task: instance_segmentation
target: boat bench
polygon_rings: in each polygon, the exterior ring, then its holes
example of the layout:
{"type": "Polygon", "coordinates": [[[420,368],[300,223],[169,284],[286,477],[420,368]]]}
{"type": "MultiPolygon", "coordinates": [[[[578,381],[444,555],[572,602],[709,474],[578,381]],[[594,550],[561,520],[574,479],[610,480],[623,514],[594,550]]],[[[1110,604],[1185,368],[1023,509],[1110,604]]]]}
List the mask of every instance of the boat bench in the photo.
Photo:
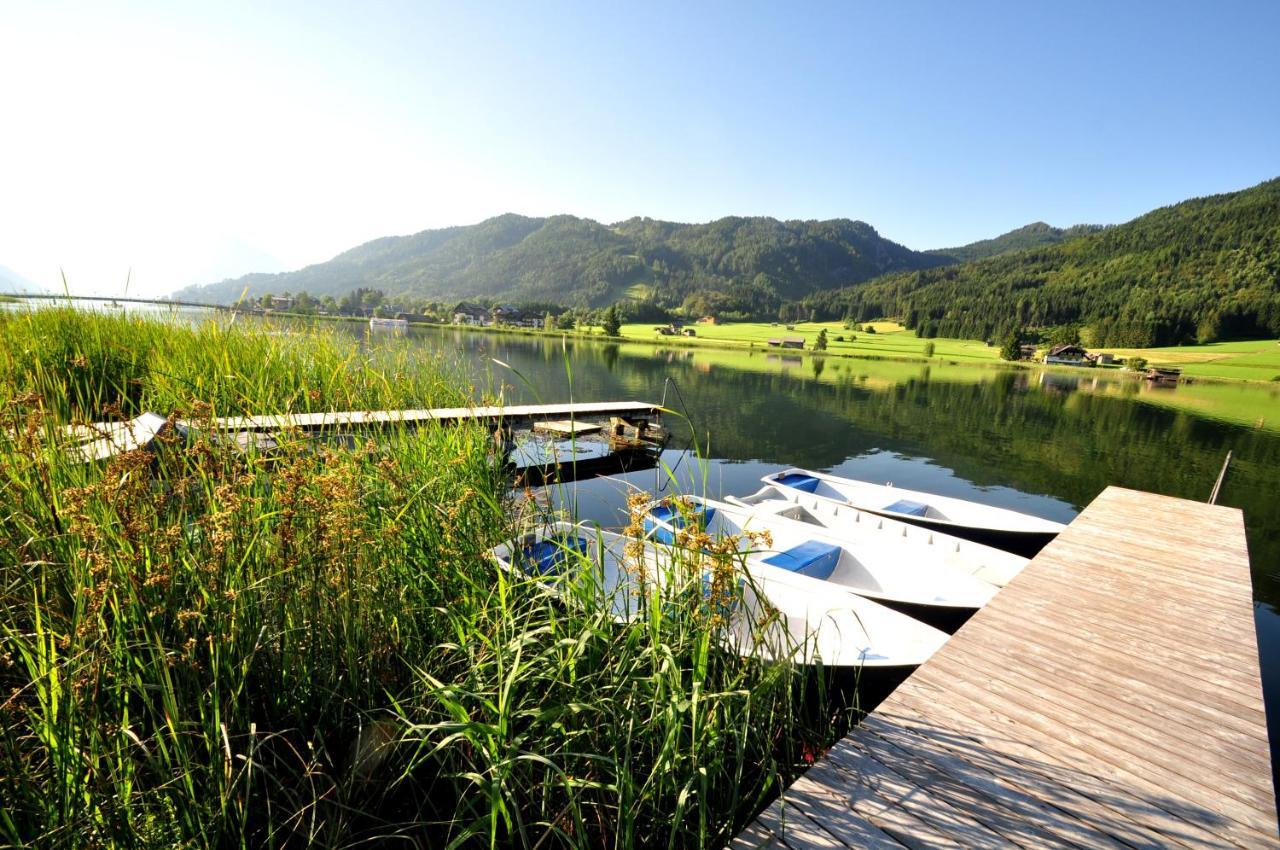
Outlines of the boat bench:
{"type": "Polygon", "coordinates": [[[901,499],[885,507],[881,510],[907,515],[922,517],[926,517],[929,506],[926,504],[905,499],[901,499]]]}
{"type": "Polygon", "coordinates": [[[578,536],[553,535],[521,549],[522,565],[527,573],[535,573],[541,575],[555,574],[576,555],[586,556],[588,549],[588,544],[585,538],[578,536]]]}
{"type": "Polygon", "coordinates": [[[674,505],[660,505],[652,508],[644,519],[644,531],[657,542],[667,545],[676,545],[676,531],[682,530],[692,523],[697,530],[704,530],[714,516],[716,509],[702,504],[682,509],[674,505]]]}
{"type": "Polygon", "coordinates": [[[763,559],[763,562],[792,572],[824,580],[830,577],[838,563],[842,550],[840,546],[816,541],[806,542],[763,559]]]}

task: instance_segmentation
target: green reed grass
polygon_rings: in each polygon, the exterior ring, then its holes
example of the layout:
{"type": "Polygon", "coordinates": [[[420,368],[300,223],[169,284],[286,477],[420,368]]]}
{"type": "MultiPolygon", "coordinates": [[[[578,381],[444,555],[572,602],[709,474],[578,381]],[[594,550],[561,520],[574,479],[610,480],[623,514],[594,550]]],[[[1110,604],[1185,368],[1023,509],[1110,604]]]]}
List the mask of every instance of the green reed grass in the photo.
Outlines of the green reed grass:
{"type": "Polygon", "coordinates": [[[801,698],[805,682],[792,666],[748,661],[723,649],[699,591],[665,599],[628,624],[616,623],[586,582],[559,596],[498,570],[484,553],[517,529],[524,501],[511,496],[488,434],[479,427],[396,429],[325,444],[295,435],[269,454],[230,446],[207,427],[212,416],[308,410],[396,408],[458,403],[470,396],[444,364],[415,362],[405,350],[313,331],[209,322],[191,325],[53,309],[0,317],[0,844],[38,847],[266,847],[327,846],[699,847],[723,844],[829,734],[825,708],[801,698]],[[193,431],[97,465],[78,464],[60,449],[64,423],[132,415],[147,409],[191,420],[193,431]]]}

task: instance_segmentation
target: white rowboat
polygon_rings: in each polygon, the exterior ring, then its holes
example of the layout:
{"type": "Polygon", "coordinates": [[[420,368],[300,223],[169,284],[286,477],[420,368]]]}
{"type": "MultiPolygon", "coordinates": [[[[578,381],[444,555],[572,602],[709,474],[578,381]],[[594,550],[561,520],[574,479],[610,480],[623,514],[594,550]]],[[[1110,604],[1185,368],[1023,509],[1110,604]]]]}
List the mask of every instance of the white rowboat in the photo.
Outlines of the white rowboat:
{"type": "Polygon", "coordinates": [[[1022,554],[1031,557],[1065,528],[1063,524],[1011,510],[951,497],[900,488],[887,484],[878,484],[795,468],[762,477],[764,484],[807,493],[876,514],[1022,554]]]}
{"type": "Polygon", "coordinates": [[[787,488],[766,486],[749,497],[726,496],[726,501],[764,515],[775,516],[814,525],[824,533],[855,546],[864,545],[894,545],[906,560],[932,562],[999,587],[1005,587],[1029,562],[1028,558],[996,548],[860,510],[842,502],[787,488]]]}
{"type": "MultiPolygon", "coordinates": [[[[919,666],[948,639],[944,633],[869,600],[845,592],[832,593],[829,584],[801,575],[776,575],[748,563],[741,582],[742,602],[725,610],[722,640],[731,650],[743,656],[852,669],[898,669],[919,666]]],[[[626,622],[641,614],[642,573],[651,584],[645,593],[672,581],[678,570],[676,562],[690,564],[689,557],[706,558],[702,553],[682,552],[650,541],[642,542],[590,526],[559,522],[491,550],[499,566],[512,573],[537,579],[554,592],[560,592],[560,581],[593,581],[616,622],[626,622]]]]}
{"type": "Polygon", "coordinates": [[[688,540],[684,531],[695,527],[712,538],[735,537],[757,575],[771,576],[790,572],[816,578],[878,602],[908,606],[923,613],[970,613],[986,604],[998,590],[994,585],[942,565],[934,552],[905,550],[894,536],[850,542],[809,524],[768,512],[697,497],[682,497],[649,505],[645,522],[652,538],[664,542],[688,540]],[[768,534],[765,543],[752,542],[750,537],[768,534]]]}

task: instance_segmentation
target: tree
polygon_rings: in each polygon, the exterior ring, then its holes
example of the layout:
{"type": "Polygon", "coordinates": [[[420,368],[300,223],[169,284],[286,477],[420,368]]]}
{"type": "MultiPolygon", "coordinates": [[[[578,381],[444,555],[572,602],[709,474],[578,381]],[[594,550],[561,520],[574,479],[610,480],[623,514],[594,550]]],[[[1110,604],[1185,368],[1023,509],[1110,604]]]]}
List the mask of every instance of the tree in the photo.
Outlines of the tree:
{"type": "Polygon", "coordinates": [[[814,346],[814,351],[826,351],[828,343],[827,336],[827,332],[825,328],[822,328],[819,333],[814,346]]]}
{"type": "Polygon", "coordinates": [[[865,324],[862,329],[863,332],[869,334],[875,334],[876,330],[874,326],[870,324],[865,324]]]}
{"type": "Polygon", "coordinates": [[[1001,348],[1000,355],[1003,360],[1010,361],[1018,361],[1021,357],[1021,338],[1019,333],[1015,332],[1011,332],[1004,341],[1001,348]]]}
{"type": "Polygon", "coordinates": [[[563,330],[570,330],[574,329],[576,322],[574,315],[570,312],[566,311],[556,318],[556,324],[557,328],[563,330]]]}
{"type": "Polygon", "coordinates": [[[601,322],[604,333],[608,336],[614,337],[619,336],[621,324],[616,305],[610,305],[605,312],[601,322]]]}
{"type": "Polygon", "coordinates": [[[543,329],[547,331],[554,330],[556,325],[555,318],[552,313],[548,311],[545,315],[543,321],[543,329]]]}
{"type": "Polygon", "coordinates": [[[923,356],[928,359],[933,357],[935,350],[935,344],[931,341],[926,343],[923,349],[923,356]]]}

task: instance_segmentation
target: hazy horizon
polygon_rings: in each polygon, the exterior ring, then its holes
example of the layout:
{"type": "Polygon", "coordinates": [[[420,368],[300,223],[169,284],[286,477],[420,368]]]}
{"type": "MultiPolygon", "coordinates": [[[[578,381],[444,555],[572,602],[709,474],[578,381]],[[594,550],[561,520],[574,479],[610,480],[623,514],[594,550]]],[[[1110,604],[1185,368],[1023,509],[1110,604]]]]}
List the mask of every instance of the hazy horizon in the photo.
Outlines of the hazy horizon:
{"type": "Polygon", "coordinates": [[[921,250],[963,245],[1041,220],[1055,226],[1117,223],[1189,197],[1239,190],[1280,174],[1280,60],[1269,41],[1280,25],[1280,5],[1259,2],[1209,9],[1189,4],[1057,7],[926,4],[902,7],[815,5],[800,10],[731,4],[610,9],[565,4],[474,8],[400,3],[358,9],[320,3],[159,10],[136,4],[10,6],[0,37],[0,73],[24,84],[0,92],[11,131],[1,139],[0,266],[58,291],[64,269],[72,292],[111,294],[155,295],[253,272],[281,272],[316,263],[375,238],[472,223],[508,212],[534,216],[568,214],[610,223],[637,216],[697,223],[732,215],[864,220],[893,241],[921,250]]]}

